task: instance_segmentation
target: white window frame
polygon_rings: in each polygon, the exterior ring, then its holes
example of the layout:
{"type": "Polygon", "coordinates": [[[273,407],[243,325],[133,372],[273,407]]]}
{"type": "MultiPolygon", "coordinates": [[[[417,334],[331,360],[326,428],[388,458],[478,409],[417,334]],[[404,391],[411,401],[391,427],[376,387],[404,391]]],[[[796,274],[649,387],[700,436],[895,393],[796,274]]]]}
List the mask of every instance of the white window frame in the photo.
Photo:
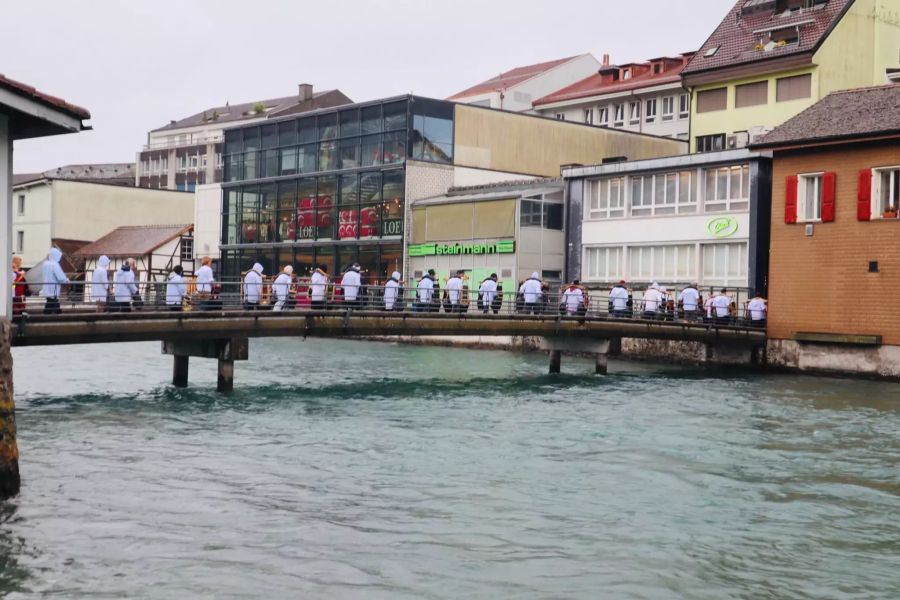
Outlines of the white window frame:
{"type": "Polygon", "coordinates": [[[690,94],[681,94],[679,98],[679,119],[685,119],[689,118],[690,114],[690,94]]]}
{"type": "Polygon", "coordinates": [[[657,98],[646,99],[645,106],[645,122],[649,124],[655,122],[657,115],[658,102],[657,98]]]}
{"type": "Polygon", "coordinates": [[[25,194],[17,194],[17,216],[24,216],[25,212],[25,194]]]}
{"type": "Polygon", "coordinates": [[[605,282],[617,282],[623,278],[624,266],[625,248],[621,246],[584,246],[583,251],[583,262],[586,281],[605,282]],[[604,268],[599,268],[602,261],[604,268]]]}
{"type": "MultiPolygon", "coordinates": [[[[897,185],[896,181],[900,176],[900,166],[890,166],[886,167],[872,168],[871,212],[870,219],[875,220],[887,219],[882,215],[886,209],[881,205],[882,183],[882,175],[886,172],[892,173],[889,179],[889,184],[892,188],[897,185]]],[[[900,206],[895,206],[898,210],[898,218],[900,218],[900,206]]],[[[900,204],[900,198],[897,203],[900,204]]]]}
{"type": "Polygon", "coordinates": [[[627,182],[625,177],[609,177],[588,182],[588,200],[586,208],[586,220],[605,220],[625,218],[627,213],[626,208],[627,204],[626,189],[627,182]],[[615,181],[617,186],[612,186],[615,181]],[[616,188],[618,193],[614,195],[616,188]]]}
{"type": "Polygon", "coordinates": [[[619,103],[614,106],[614,126],[623,126],[625,121],[624,115],[625,113],[625,103],[619,103]]]}
{"type": "Polygon", "coordinates": [[[679,170],[633,176],[628,177],[627,185],[630,217],[672,216],[678,214],[696,214],[698,210],[697,199],[694,181],[696,174],[691,170],[679,170]],[[635,189],[634,184],[639,180],[641,193],[640,205],[635,204],[635,189]],[[685,175],[688,179],[687,201],[682,200],[682,189],[685,175]],[[649,203],[644,196],[648,190],[650,195],[649,203]],[[670,180],[675,187],[669,187],[670,180]],[[668,198],[671,190],[673,197],[668,198]],[[662,191],[661,195],[656,192],[662,191]]]}
{"type": "Polygon", "coordinates": [[[640,124],[641,118],[641,113],[642,101],[638,100],[634,100],[629,102],[629,124],[634,125],[640,124]]]}
{"type": "Polygon", "coordinates": [[[822,206],[822,188],[824,172],[798,174],[797,207],[797,223],[816,223],[821,222],[822,206]],[[807,217],[808,200],[807,195],[809,186],[813,186],[816,200],[812,218],[807,217]]]}
{"type": "Polygon", "coordinates": [[[749,281],[749,243],[745,240],[739,241],[704,243],[700,245],[699,253],[700,269],[700,282],[702,286],[729,287],[747,288],[749,281]],[[706,248],[724,248],[724,258],[725,264],[724,273],[720,278],[714,263],[711,276],[707,275],[706,248]],[[741,271],[737,274],[729,273],[728,266],[731,261],[730,254],[737,249],[744,256],[738,256],[737,262],[741,271]]]}
{"type": "Polygon", "coordinates": [[[594,123],[594,108],[584,108],[583,111],[584,123],[591,125],[595,124],[594,123]]]}
{"type": "Polygon", "coordinates": [[[609,106],[603,106],[598,109],[598,124],[602,126],[604,125],[608,125],[609,121],[609,106]]]}
{"type": "Polygon", "coordinates": [[[749,164],[742,164],[702,169],[703,188],[702,192],[703,204],[703,211],[707,213],[718,213],[730,211],[749,211],[749,203],[751,183],[749,173],[749,164]],[[741,171],[741,189],[736,192],[732,189],[733,172],[738,169],[741,171]],[[720,171],[727,171],[724,198],[720,198],[719,185],[719,175],[720,171]],[[709,179],[708,174],[715,171],[713,195],[712,201],[707,199],[709,191],[709,179]]]}
{"type": "Polygon", "coordinates": [[[662,112],[661,121],[670,121],[674,120],[675,112],[675,105],[674,96],[664,96],[662,99],[662,112]]]}
{"type": "Polygon", "coordinates": [[[690,282],[696,278],[698,260],[696,243],[686,242],[684,243],[636,245],[626,247],[625,258],[627,280],[634,282],[690,282]],[[679,268],[679,256],[683,252],[686,256],[686,269],[679,268]],[[644,254],[648,254],[649,272],[643,271],[644,254]],[[642,267],[632,268],[635,261],[642,267]]]}

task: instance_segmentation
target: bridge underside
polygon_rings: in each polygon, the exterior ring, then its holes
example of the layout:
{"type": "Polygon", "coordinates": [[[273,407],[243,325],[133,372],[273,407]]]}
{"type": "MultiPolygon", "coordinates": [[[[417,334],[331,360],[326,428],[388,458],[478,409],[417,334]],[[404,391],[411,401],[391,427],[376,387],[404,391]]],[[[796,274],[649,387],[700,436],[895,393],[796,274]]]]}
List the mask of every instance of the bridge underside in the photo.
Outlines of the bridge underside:
{"type": "Polygon", "coordinates": [[[120,314],[79,314],[41,317],[12,324],[12,346],[56,345],[165,340],[212,340],[236,338],[297,336],[304,337],[349,338],[375,336],[527,336],[547,338],[575,338],[604,340],[630,338],[702,342],[710,344],[730,344],[760,347],[765,345],[766,336],[764,330],[692,323],[617,319],[537,316],[498,316],[370,312],[305,311],[276,313],[242,313],[190,312],[186,313],[144,312],[120,314]]]}

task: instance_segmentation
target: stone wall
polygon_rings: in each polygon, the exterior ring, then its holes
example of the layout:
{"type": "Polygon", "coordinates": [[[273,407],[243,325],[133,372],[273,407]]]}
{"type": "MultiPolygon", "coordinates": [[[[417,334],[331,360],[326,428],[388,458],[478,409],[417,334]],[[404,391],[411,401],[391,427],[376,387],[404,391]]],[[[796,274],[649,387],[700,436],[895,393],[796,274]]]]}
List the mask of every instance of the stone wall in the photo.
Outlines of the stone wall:
{"type": "Polygon", "coordinates": [[[10,343],[11,335],[11,329],[9,319],[0,319],[0,498],[7,498],[17,494],[20,487],[20,479],[18,463],[19,456],[17,447],[15,409],[13,390],[13,366],[10,343]]]}

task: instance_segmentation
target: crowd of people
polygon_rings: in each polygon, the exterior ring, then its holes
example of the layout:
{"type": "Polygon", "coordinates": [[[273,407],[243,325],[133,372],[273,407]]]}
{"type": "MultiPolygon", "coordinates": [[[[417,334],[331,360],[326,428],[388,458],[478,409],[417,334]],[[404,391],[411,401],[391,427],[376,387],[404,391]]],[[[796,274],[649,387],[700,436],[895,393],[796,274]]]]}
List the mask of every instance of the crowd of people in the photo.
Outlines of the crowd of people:
{"type": "MultiPolygon", "coordinates": [[[[440,286],[434,269],[429,269],[411,286],[405,287],[400,273],[395,271],[382,286],[370,286],[359,263],[353,263],[338,277],[331,279],[326,265],[320,264],[306,277],[298,277],[292,265],[285,265],[267,288],[263,264],[255,263],[244,275],[240,284],[240,296],[244,309],[250,311],[269,309],[278,312],[294,309],[299,305],[316,310],[338,307],[344,309],[381,309],[387,311],[405,311],[409,299],[414,312],[468,313],[472,307],[484,314],[499,314],[503,308],[504,289],[495,272],[474,286],[468,285],[466,271],[457,270],[440,286]]],[[[697,284],[690,284],[675,292],[655,282],[642,291],[638,300],[623,280],[609,289],[606,310],[610,317],[669,321],[680,320],[728,325],[742,320],[763,328],[767,319],[767,301],[760,296],[749,299],[741,312],[736,301],[724,288],[704,296],[697,284]]],[[[588,289],[576,279],[555,292],[536,272],[519,283],[514,294],[510,294],[511,310],[518,314],[531,315],[603,316],[599,306],[591,313],[588,289]]],[[[88,284],[89,297],[97,312],[129,312],[145,305],[136,280],[136,263],[134,258],[127,258],[109,279],[110,258],[100,256],[88,284]]],[[[173,266],[165,281],[165,306],[168,311],[183,311],[186,305],[201,311],[222,307],[221,284],[215,280],[211,257],[204,256],[197,271],[192,294],[180,265],[173,266]]],[[[60,314],[62,286],[70,283],[60,264],[63,253],[52,247],[42,268],[41,295],[45,300],[43,313],[60,314]]],[[[20,257],[12,257],[13,315],[24,313],[28,286],[20,257]]]]}

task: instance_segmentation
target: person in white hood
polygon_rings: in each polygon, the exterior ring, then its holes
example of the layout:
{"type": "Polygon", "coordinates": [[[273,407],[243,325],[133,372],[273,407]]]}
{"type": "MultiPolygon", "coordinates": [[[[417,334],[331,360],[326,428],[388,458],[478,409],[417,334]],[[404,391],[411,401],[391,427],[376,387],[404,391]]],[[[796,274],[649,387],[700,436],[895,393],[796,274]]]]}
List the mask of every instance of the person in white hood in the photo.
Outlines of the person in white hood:
{"type": "Polygon", "coordinates": [[[310,289],[311,308],[320,310],[326,308],[326,298],[328,282],[327,269],[326,265],[320,264],[313,273],[310,280],[310,289]]]}
{"type": "Polygon", "coordinates": [[[525,281],[520,287],[519,292],[523,297],[526,313],[537,314],[541,312],[542,302],[542,283],[537,272],[533,272],[530,278],[525,281]]]}
{"type": "Polygon", "coordinates": [[[445,287],[447,300],[449,301],[449,310],[446,312],[463,312],[463,307],[461,303],[464,284],[464,271],[458,270],[453,276],[448,279],[445,287]]]}
{"type": "Polygon", "coordinates": [[[92,275],[91,294],[91,301],[95,303],[97,312],[101,313],[106,311],[109,293],[108,268],[111,260],[105,255],[101,255],[98,260],[96,267],[92,275]]]}
{"type": "Polygon", "coordinates": [[[492,273],[489,278],[485,279],[481,284],[479,290],[481,297],[481,307],[484,314],[488,314],[492,306],[497,293],[497,277],[496,273],[492,273]]]}
{"type": "Polygon", "coordinates": [[[249,272],[248,271],[244,279],[244,308],[247,310],[254,310],[258,309],[261,299],[263,284],[262,276],[264,269],[260,263],[255,263],[249,272]]]}
{"type": "Polygon", "coordinates": [[[430,312],[434,291],[434,283],[435,273],[434,269],[429,269],[417,284],[417,292],[418,302],[414,309],[415,311],[430,312]]]}
{"type": "Polygon", "coordinates": [[[172,272],[169,273],[166,289],[166,302],[168,310],[173,311],[182,311],[183,301],[187,294],[186,286],[183,277],[183,267],[180,265],[175,265],[172,272]]]}
{"type": "Polygon", "coordinates": [[[61,290],[61,284],[70,283],[60,265],[60,261],[62,257],[62,252],[56,248],[51,248],[42,270],[42,284],[41,295],[45,297],[45,303],[44,314],[60,314],[61,310],[59,298],[61,290]]]}
{"type": "Polygon", "coordinates": [[[644,318],[656,319],[659,312],[661,311],[664,300],[664,296],[660,290],[658,285],[655,281],[643,295],[643,314],[644,318]]]}
{"type": "Polygon", "coordinates": [[[272,285],[272,290],[276,300],[273,311],[283,311],[290,297],[290,291],[293,279],[293,267],[290,265],[286,265],[283,270],[276,278],[272,285]]]}
{"type": "Polygon", "coordinates": [[[400,292],[401,278],[401,274],[395,271],[385,285],[384,294],[384,307],[386,311],[401,310],[402,306],[398,300],[400,292]]]}
{"type": "Polygon", "coordinates": [[[114,307],[111,307],[111,311],[120,312],[131,312],[131,303],[135,294],[137,294],[138,289],[135,283],[134,272],[132,271],[128,260],[115,273],[113,278],[114,298],[114,307]]]}
{"type": "Polygon", "coordinates": [[[361,267],[358,263],[354,263],[350,269],[343,276],[341,283],[343,294],[344,305],[349,308],[357,306],[361,282],[361,277],[360,275],[361,267]]]}

